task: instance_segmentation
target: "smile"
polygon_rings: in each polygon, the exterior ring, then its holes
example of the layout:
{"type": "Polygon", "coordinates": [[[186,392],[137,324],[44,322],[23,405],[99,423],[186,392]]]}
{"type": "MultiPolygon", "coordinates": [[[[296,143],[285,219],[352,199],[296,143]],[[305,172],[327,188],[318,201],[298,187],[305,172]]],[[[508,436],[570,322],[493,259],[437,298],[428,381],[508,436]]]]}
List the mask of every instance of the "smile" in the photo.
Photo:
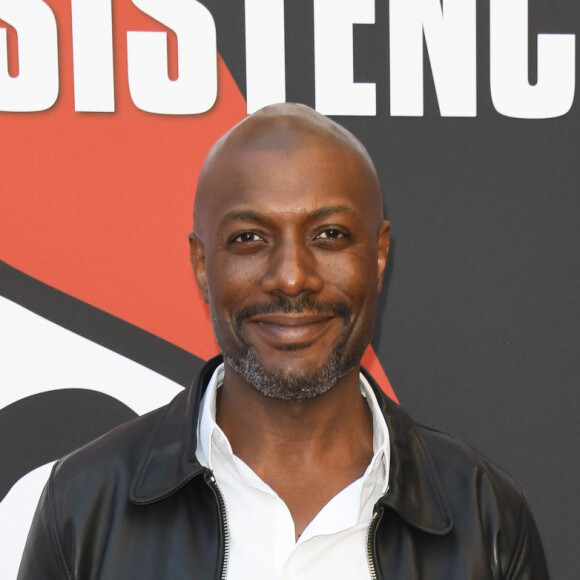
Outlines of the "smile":
{"type": "Polygon", "coordinates": [[[256,331],[268,342],[274,345],[300,345],[303,349],[315,342],[333,326],[337,321],[342,329],[343,321],[332,315],[284,313],[282,314],[263,314],[247,320],[248,325],[247,329],[250,334],[256,331]]]}

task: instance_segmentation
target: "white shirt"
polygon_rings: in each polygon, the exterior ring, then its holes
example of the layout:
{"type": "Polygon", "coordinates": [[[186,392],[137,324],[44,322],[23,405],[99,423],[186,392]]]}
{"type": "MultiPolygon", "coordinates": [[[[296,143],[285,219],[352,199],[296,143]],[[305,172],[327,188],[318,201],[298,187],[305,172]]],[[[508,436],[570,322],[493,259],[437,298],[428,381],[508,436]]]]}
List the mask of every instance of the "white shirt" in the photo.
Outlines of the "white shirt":
{"type": "Polygon", "coordinates": [[[250,467],[234,454],[226,436],[216,422],[216,394],[223,381],[224,370],[222,364],[215,372],[204,395],[198,431],[197,459],[212,470],[224,498],[230,534],[230,545],[227,576],[228,580],[317,580],[330,579],[359,580],[371,577],[366,553],[367,533],[374,504],[387,491],[390,457],[390,449],[388,429],[373,392],[365,378],[360,376],[361,392],[371,408],[373,419],[373,457],[363,476],[349,485],[328,502],[308,525],[296,542],[294,522],[286,504],[250,467]]]}

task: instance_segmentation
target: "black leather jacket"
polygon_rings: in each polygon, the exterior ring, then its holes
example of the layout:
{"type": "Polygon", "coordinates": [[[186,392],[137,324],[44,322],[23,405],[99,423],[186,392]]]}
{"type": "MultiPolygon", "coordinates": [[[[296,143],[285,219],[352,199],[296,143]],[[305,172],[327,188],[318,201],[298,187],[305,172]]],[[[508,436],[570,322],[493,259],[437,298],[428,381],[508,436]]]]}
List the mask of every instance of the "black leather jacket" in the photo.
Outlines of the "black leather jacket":
{"type": "MultiPolygon", "coordinates": [[[[179,394],[169,405],[119,427],[56,463],[38,506],[20,568],[18,580],[144,580],[221,579],[227,571],[228,531],[221,496],[211,473],[196,461],[196,431],[201,395],[220,359],[214,359],[204,366],[194,387],[179,394]]],[[[368,534],[368,553],[371,572],[377,578],[394,579],[463,580],[520,579],[544,580],[549,578],[537,529],[519,487],[512,479],[464,443],[439,432],[415,424],[401,408],[386,398],[369,376],[388,424],[391,443],[389,490],[377,503],[368,534]]]]}

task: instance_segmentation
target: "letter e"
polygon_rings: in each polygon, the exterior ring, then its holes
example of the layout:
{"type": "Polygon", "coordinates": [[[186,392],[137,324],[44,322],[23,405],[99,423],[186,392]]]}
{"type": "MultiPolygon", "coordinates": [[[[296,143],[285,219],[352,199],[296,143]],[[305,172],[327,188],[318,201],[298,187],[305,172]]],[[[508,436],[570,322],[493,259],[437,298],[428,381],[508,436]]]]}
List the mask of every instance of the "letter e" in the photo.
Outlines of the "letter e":
{"type": "Polygon", "coordinates": [[[375,20],[374,0],[314,0],[314,28],[315,68],[315,107],[317,111],[329,115],[363,115],[374,116],[376,112],[376,92],[375,83],[353,83],[354,56],[352,23],[372,24],[375,20]]]}

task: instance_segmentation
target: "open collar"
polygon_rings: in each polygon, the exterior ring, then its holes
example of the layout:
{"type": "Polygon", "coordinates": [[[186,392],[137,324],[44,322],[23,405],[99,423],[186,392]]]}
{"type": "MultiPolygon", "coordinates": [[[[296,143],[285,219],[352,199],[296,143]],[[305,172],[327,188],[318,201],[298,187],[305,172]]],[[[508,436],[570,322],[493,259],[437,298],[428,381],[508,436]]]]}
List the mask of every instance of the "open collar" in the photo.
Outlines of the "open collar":
{"type": "MultiPolygon", "coordinates": [[[[415,424],[402,408],[386,397],[366,370],[361,370],[371,385],[386,419],[391,440],[391,454],[388,492],[377,503],[395,511],[410,524],[428,533],[441,535],[450,531],[453,525],[447,501],[430,455],[415,424]]],[[[219,356],[212,359],[202,367],[191,388],[184,390],[164,409],[146,446],[134,475],[129,496],[131,503],[142,505],[159,501],[171,495],[206,469],[196,459],[197,437],[197,426],[202,396],[212,375],[223,359],[219,356]]]]}

